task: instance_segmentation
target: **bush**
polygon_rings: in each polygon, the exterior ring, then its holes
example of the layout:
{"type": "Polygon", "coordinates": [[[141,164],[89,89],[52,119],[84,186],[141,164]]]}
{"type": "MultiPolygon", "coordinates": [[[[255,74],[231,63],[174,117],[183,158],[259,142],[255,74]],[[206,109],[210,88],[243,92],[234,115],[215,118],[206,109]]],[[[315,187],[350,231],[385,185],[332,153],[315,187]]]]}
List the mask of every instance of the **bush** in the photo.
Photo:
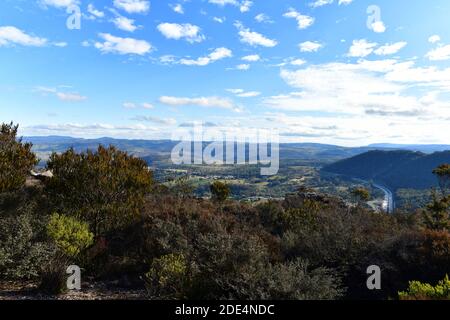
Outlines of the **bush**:
{"type": "Polygon", "coordinates": [[[16,279],[33,279],[37,278],[43,266],[54,254],[54,247],[45,240],[40,238],[39,231],[39,226],[35,224],[33,216],[29,213],[24,213],[14,216],[0,217],[0,277],[11,280],[16,279]]]}
{"type": "Polygon", "coordinates": [[[54,213],[50,218],[50,220],[47,226],[47,233],[50,238],[54,240],[57,246],[61,249],[63,253],[70,257],[75,257],[81,253],[85,249],[92,245],[94,236],[89,230],[89,227],[87,223],[81,222],[74,218],[54,213]]]}
{"type": "Polygon", "coordinates": [[[11,124],[2,124],[0,130],[0,193],[18,190],[24,186],[26,178],[30,171],[37,163],[37,159],[34,153],[31,152],[32,145],[28,143],[22,143],[21,139],[17,139],[18,126],[14,126],[12,122],[11,124]]]}
{"type": "Polygon", "coordinates": [[[103,235],[109,231],[128,225],[138,217],[144,202],[144,196],[150,192],[153,184],[152,175],[144,161],[129,155],[112,147],[107,148],[100,146],[96,152],[88,151],[84,153],[78,154],[72,149],[60,155],[53,154],[47,164],[48,168],[53,171],[54,177],[47,182],[46,187],[47,194],[53,203],[55,211],[78,217],[89,223],[95,236],[103,235]]]}
{"type": "Polygon", "coordinates": [[[212,199],[219,202],[223,202],[228,199],[231,193],[230,187],[225,183],[219,181],[215,181],[210,187],[210,191],[212,195],[212,199]]]}
{"type": "Polygon", "coordinates": [[[186,288],[188,286],[187,279],[187,271],[188,269],[185,257],[181,254],[176,255],[174,254],[170,254],[154,260],[149,272],[146,275],[146,288],[151,298],[166,299],[181,299],[185,298],[186,288]]]}
{"type": "Polygon", "coordinates": [[[67,291],[67,281],[68,275],[66,274],[66,270],[69,264],[65,256],[58,255],[53,259],[46,264],[43,269],[40,275],[40,279],[39,290],[40,291],[46,294],[55,295],[61,294],[67,291]]]}
{"type": "Polygon", "coordinates": [[[450,280],[447,274],[446,277],[435,286],[425,283],[422,283],[418,281],[414,281],[410,282],[408,290],[405,292],[399,292],[399,299],[402,300],[450,300],[450,280]]]}

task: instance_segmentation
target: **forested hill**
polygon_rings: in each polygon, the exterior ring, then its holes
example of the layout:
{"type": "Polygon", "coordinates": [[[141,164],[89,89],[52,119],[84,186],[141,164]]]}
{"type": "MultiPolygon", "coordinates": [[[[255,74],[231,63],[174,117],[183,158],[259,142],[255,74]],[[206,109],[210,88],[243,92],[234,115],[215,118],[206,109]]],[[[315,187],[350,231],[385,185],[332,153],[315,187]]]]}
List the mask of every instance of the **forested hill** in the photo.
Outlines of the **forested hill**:
{"type": "Polygon", "coordinates": [[[368,180],[373,180],[377,182],[382,183],[395,190],[401,188],[425,189],[437,186],[437,182],[432,172],[437,166],[446,163],[450,163],[450,151],[437,152],[430,154],[401,150],[396,151],[371,151],[334,163],[323,168],[324,171],[368,180]]]}

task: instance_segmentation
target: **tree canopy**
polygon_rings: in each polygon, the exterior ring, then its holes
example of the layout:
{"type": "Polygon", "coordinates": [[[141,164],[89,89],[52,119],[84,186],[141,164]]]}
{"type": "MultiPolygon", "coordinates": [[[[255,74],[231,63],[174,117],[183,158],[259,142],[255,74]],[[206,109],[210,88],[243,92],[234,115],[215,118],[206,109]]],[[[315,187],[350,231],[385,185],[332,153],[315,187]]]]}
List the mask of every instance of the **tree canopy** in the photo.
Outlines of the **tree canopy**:
{"type": "Polygon", "coordinates": [[[22,143],[22,139],[17,137],[18,125],[11,124],[2,124],[0,131],[0,193],[4,192],[13,191],[19,189],[24,185],[26,178],[30,171],[37,163],[37,159],[35,155],[31,150],[32,146],[30,143],[22,143]]]}

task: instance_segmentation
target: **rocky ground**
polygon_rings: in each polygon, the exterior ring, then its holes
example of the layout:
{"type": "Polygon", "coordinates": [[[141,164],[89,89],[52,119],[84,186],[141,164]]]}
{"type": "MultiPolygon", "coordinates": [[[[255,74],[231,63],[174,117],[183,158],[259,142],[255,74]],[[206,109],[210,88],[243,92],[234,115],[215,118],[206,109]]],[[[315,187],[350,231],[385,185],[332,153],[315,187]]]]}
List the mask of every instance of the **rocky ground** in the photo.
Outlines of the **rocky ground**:
{"type": "Polygon", "coordinates": [[[117,287],[114,283],[96,282],[98,283],[83,283],[81,291],[72,291],[56,296],[43,295],[38,292],[36,283],[30,282],[0,282],[0,300],[141,300],[146,298],[145,294],[146,294],[145,290],[131,290],[117,287]]]}

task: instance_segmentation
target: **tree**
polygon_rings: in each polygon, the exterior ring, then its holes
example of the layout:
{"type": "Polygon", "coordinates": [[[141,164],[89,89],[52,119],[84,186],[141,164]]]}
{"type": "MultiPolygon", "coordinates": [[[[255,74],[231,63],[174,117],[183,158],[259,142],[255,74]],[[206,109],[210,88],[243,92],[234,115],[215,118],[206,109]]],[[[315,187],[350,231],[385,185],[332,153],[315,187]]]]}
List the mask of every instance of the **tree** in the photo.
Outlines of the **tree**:
{"type": "Polygon", "coordinates": [[[68,215],[74,215],[90,223],[91,229],[95,236],[101,235],[114,228],[126,225],[135,219],[139,214],[144,201],[144,196],[151,191],[153,183],[152,174],[148,169],[145,161],[134,157],[113,147],[106,148],[99,145],[97,152],[89,151],[77,154],[72,148],[61,155],[52,154],[47,165],[48,169],[53,171],[54,177],[46,182],[46,191],[53,202],[55,211],[68,215]]]}
{"type": "Polygon", "coordinates": [[[18,125],[14,125],[13,123],[7,124],[2,123],[0,131],[0,193],[18,190],[24,185],[26,178],[30,171],[38,162],[35,154],[31,151],[32,145],[29,143],[22,143],[22,139],[17,137],[18,125]]]}
{"type": "Polygon", "coordinates": [[[435,169],[433,170],[433,174],[437,177],[439,185],[439,186],[444,196],[446,196],[447,192],[447,191],[450,187],[450,164],[442,164],[435,169]]]}
{"type": "Polygon", "coordinates": [[[360,188],[356,188],[351,191],[352,196],[356,199],[357,202],[361,204],[361,203],[369,201],[371,198],[370,192],[366,188],[358,187],[360,188]]]}
{"type": "Polygon", "coordinates": [[[449,209],[450,207],[450,197],[446,197],[442,198],[438,196],[437,192],[433,192],[432,201],[428,206],[424,214],[425,224],[428,229],[435,230],[443,230],[450,229],[449,209]]]}
{"type": "Polygon", "coordinates": [[[442,195],[440,197],[436,191],[433,192],[432,201],[427,207],[427,209],[424,215],[425,219],[425,223],[428,228],[432,230],[450,230],[450,218],[449,214],[450,204],[450,195],[447,195],[447,191],[450,186],[450,164],[443,164],[433,170],[433,174],[438,178],[439,186],[441,190],[442,195]]]}
{"type": "Polygon", "coordinates": [[[216,181],[210,186],[210,190],[212,195],[213,200],[220,202],[224,202],[230,196],[231,192],[230,187],[225,183],[218,181],[216,181]]]}

